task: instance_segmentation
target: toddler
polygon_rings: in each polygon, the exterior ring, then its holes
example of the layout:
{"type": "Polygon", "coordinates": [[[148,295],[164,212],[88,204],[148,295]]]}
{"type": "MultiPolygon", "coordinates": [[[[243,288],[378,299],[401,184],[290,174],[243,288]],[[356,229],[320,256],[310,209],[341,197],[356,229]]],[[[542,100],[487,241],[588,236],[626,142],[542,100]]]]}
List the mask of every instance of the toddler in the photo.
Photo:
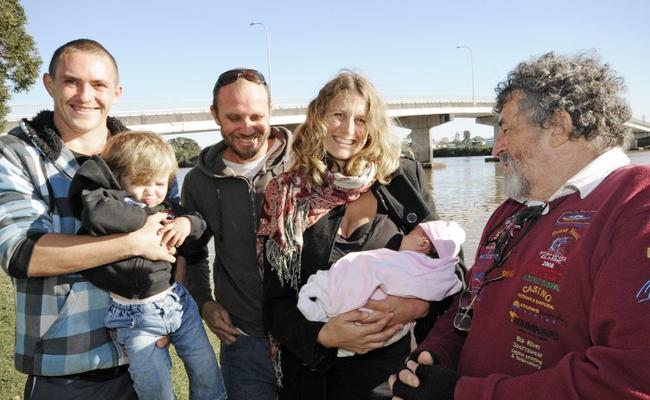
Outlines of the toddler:
{"type": "MultiPolygon", "coordinates": [[[[197,305],[185,288],[173,278],[173,265],[164,261],[151,261],[137,256],[110,264],[82,271],[82,275],[92,283],[110,293],[111,301],[105,321],[107,327],[116,330],[118,341],[125,347],[129,360],[129,371],[140,400],[174,398],[170,373],[171,363],[168,350],[156,347],[156,341],[164,336],[169,336],[187,371],[190,383],[190,399],[226,399],[222,375],[202,324],[197,305]]],[[[113,136],[109,139],[101,156],[93,156],[82,164],[72,181],[69,194],[74,215],[81,221],[83,232],[95,236],[132,232],[142,228],[148,216],[157,212],[167,213],[168,217],[161,227],[161,245],[177,248],[182,255],[184,241],[198,241],[207,227],[200,215],[186,213],[176,200],[166,199],[169,183],[174,180],[178,164],[171,146],[153,132],[128,131],[113,136]]]]}

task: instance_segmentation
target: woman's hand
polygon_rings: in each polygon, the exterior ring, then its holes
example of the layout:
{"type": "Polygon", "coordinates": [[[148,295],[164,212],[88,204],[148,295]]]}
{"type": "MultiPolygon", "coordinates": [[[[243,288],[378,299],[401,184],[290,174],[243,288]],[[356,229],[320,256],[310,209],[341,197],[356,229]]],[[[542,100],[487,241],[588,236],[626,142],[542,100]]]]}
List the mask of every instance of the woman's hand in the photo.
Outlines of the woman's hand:
{"type": "Polygon", "coordinates": [[[399,324],[387,327],[389,323],[394,317],[391,313],[375,312],[370,313],[353,310],[331,318],[328,321],[319,332],[317,340],[320,344],[327,348],[339,348],[359,354],[363,354],[375,349],[381,348],[388,339],[402,329],[402,325],[399,324]]]}
{"type": "Polygon", "coordinates": [[[389,295],[385,300],[369,300],[364,307],[364,308],[385,313],[389,313],[393,315],[393,317],[388,326],[392,327],[396,325],[404,325],[426,316],[429,310],[429,302],[414,298],[407,298],[389,295]]]}

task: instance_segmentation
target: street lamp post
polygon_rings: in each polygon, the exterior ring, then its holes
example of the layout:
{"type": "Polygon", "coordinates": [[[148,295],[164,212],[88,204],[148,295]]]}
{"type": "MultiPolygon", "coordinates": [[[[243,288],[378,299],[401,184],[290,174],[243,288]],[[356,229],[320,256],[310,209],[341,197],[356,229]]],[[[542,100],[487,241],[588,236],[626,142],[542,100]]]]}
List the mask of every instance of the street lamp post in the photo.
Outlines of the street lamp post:
{"type": "Polygon", "coordinates": [[[472,89],[472,104],[475,105],[475,101],[474,80],[474,69],[473,54],[472,50],[469,46],[463,45],[459,46],[456,46],[457,49],[464,48],[468,50],[470,55],[471,69],[472,89]]]}
{"type": "Polygon", "coordinates": [[[272,80],[271,73],[270,47],[270,43],[269,34],[268,30],[265,24],[261,22],[251,22],[249,25],[251,26],[258,25],[262,26],[265,32],[267,45],[267,56],[268,78],[268,85],[269,93],[271,93],[271,88],[272,88],[271,84],[272,80]]]}

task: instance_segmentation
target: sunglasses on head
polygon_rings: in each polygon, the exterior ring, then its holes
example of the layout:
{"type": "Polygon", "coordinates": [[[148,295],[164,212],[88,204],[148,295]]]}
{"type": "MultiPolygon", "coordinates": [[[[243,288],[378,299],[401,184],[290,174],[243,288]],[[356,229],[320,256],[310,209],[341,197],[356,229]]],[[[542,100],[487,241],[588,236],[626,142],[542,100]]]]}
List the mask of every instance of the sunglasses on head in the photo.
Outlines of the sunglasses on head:
{"type": "Polygon", "coordinates": [[[266,86],[267,84],[265,79],[263,75],[259,72],[255,70],[251,69],[237,68],[225,72],[221,74],[218,78],[213,90],[213,95],[215,98],[220,88],[236,81],[241,78],[245,79],[248,81],[266,86]]]}

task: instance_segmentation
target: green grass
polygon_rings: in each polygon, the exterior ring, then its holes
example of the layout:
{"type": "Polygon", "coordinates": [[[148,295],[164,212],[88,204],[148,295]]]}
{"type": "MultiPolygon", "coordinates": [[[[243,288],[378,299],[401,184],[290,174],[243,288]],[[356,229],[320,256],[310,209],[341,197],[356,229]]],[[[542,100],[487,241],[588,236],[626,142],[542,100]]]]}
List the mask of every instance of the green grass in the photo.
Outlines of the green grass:
{"type": "MultiPolygon", "coordinates": [[[[0,272],[0,400],[11,399],[22,399],[23,392],[26,375],[22,374],[15,370],[13,357],[14,339],[15,314],[14,305],[14,291],[10,280],[6,274],[0,272]]],[[[177,356],[172,345],[171,350],[173,363],[172,376],[174,384],[174,389],[178,399],[189,399],[189,393],[188,380],[181,361],[177,356]]],[[[206,328],[209,338],[218,357],[219,342],[217,337],[206,328]]]]}
{"type": "Polygon", "coordinates": [[[0,372],[0,399],[18,399],[22,398],[26,375],[22,374],[15,370],[13,355],[15,325],[14,292],[13,287],[9,278],[5,273],[0,273],[0,372]]]}

